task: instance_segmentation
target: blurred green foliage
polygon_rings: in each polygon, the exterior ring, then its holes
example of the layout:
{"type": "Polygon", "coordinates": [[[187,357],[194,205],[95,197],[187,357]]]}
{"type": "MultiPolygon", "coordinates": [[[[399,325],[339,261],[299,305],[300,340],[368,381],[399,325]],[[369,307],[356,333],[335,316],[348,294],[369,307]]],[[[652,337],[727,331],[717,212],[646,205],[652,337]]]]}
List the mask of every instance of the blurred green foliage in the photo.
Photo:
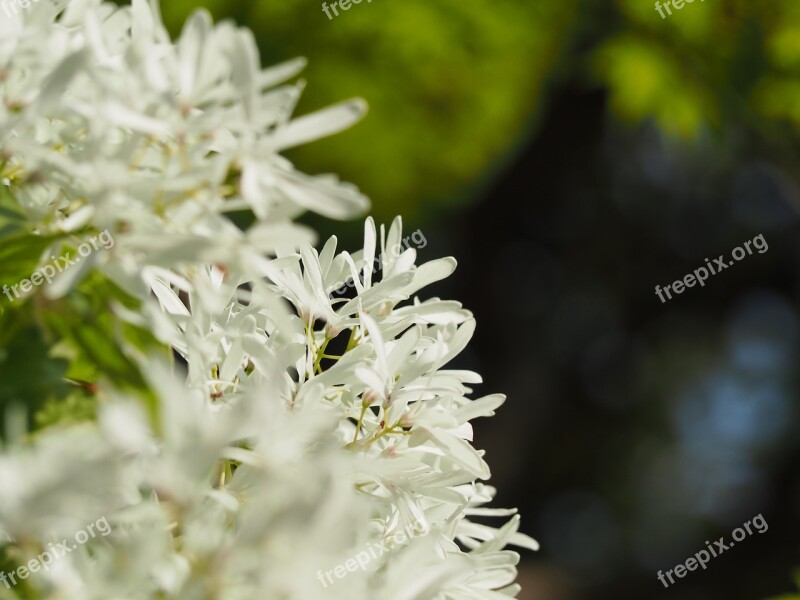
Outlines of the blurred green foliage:
{"type": "Polygon", "coordinates": [[[781,137],[785,123],[800,128],[800,4],[793,0],[700,2],[689,4],[662,19],[653,3],[636,0],[618,0],[608,30],[614,32],[600,43],[592,59],[598,81],[609,88],[615,113],[635,123],[650,117],[667,133],[686,138],[695,138],[706,127],[718,132],[743,126],[773,141],[781,137]]]}
{"type": "MultiPolygon", "coordinates": [[[[118,317],[119,310],[137,308],[138,302],[97,272],[93,272],[66,297],[52,300],[39,293],[8,303],[0,303],[0,438],[7,434],[6,423],[9,407],[23,408],[28,429],[34,431],[45,427],[93,419],[96,413],[96,381],[106,379],[112,381],[119,390],[140,396],[148,407],[155,425],[157,421],[156,401],[139,368],[137,358],[149,353],[166,352],[147,330],[121,321],[118,317]]],[[[29,236],[33,241],[31,245],[38,250],[37,236],[29,236]]]]}
{"type": "Polygon", "coordinates": [[[15,405],[24,408],[29,428],[33,423],[34,414],[49,400],[65,397],[69,391],[69,386],[65,381],[68,361],[50,356],[48,342],[30,318],[30,313],[6,310],[0,317],[0,409],[0,433],[5,430],[6,408],[15,405]]]}

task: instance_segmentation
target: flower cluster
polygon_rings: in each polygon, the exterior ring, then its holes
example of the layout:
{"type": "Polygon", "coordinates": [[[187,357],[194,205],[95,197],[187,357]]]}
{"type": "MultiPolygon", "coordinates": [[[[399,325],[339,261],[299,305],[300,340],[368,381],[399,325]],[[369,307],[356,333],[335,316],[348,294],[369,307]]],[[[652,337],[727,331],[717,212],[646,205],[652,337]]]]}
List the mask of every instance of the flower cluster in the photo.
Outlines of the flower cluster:
{"type": "MultiPolygon", "coordinates": [[[[229,23],[214,25],[206,12],[195,12],[174,44],[161,23],[157,3],[137,0],[123,9],[96,0],[51,0],[0,22],[0,204],[24,237],[46,242],[44,255],[104,230],[114,235],[114,247],[57,276],[40,310],[100,276],[120,292],[106,302],[121,355],[135,365],[142,389],[123,386],[99,365],[96,418],[9,437],[0,455],[0,532],[15,542],[0,546],[0,562],[18,563],[104,514],[113,532],[82,547],[26,583],[22,595],[88,599],[204,598],[491,599],[516,595],[516,555],[507,545],[536,549],[536,542],[519,532],[516,511],[486,508],[494,495],[483,453],[472,447],[471,419],[492,416],[505,397],[468,398],[479,375],[445,367],[469,342],[476,324],[458,302],[418,298],[421,289],[452,274],[456,263],[451,257],[416,265],[416,250],[403,244],[401,219],[386,229],[366,220],[363,250],[338,252],[336,237],[315,250],[315,234],[292,220],[306,210],[337,219],[359,215],[369,201],[354,187],[328,175],[311,176],[298,172],[279,152],[347,128],[365,114],[364,102],[353,100],[301,118],[291,118],[303,84],[287,83],[304,65],[300,60],[262,70],[252,34],[229,23]],[[323,593],[316,573],[416,524],[427,531],[323,593]],[[473,518],[510,517],[495,528],[473,518]]],[[[94,354],[63,332],[59,354],[85,364],[94,354]]]]}

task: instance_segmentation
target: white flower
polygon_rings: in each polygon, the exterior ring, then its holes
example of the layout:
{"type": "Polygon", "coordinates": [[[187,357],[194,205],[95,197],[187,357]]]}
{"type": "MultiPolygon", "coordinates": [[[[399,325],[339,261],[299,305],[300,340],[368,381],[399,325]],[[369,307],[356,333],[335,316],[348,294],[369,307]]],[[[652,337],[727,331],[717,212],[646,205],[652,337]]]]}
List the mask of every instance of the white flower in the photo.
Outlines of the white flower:
{"type": "Polygon", "coordinates": [[[77,232],[86,227],[111,231],[118,246],[104,257],[107,272],[133,290],[137,274],[147,265],[176,266],[176,262],[224,262],[235,268],[248,264],[252,254],[268,252],[303,231],[288,221],[306,209],[339,219],[363,212],[369,203],[356,189],[329,176],[311,177],[298,172],[278,152],[336,132],[358,121],[366,111],[363,101],[355,100],[294,120],[290,119],[302,87],[298,84],[275,87],[298,73],[305,63],[300,59],[262,71],[251,32],[225,23],[214,27],[206,12],[193,14],[176,44],[171,44],[156,14],[144,0],[134,0],[132,7],[117,9],[97,1],[74,1],[61,13],[45,2],[22,13],[10,39],[0,46],[0,76],[5,80],[0,115],[0,149],[9,158],[2,173],[33,228],[39,232],[77,232]],[[242,232],[227,219],[228,212],[251,208],[259,222],[252,231],[242,232]]]}
{"type": "MultiPolygon", "coordinates": [[[[346,128],[365,114],[364,102],[353,100],[294,120],[290,118],[303,86],[286,83],[304,66],[301,60],[262,70],[251,32],[226,23],[215,26],[203,11],[191,17],[176,43],[170,42],[154,4],[136,0],[128,9],[92,0],[36,4],[14,21],[1,22],[0,174],[34,235],[56,235],[73,244],[88,232],[110,230],[115,248],[94,257],[96,268],[134,298],[126,303],[108,300],[114,322],[145,330],[178,357],[170,367],[119,332],[120,353],[138,365],[147,389],[122,392],[110,377],[98,382],[101,399],[98,422],[44,431],[24,444],[18,441],[0,451],[0,527],[24,553],[39,553],[53,537],[69,536],[91,520],[106,516],[114,532],[66,555],[53,568],[27,581],[38,592],[79,599],[198,598],[486,599],[514,596],[517,556],[507,545],[536,549],[536,542],[519,532],[516,511],[486,508],[495,491],[481,482],[491,475],[482,452],[473,448],[471,419],[491,416],[506,398],[496,393],[473,401],[470,386],[482,381],[476,372],[446,369],[472,338],[476,320],[458,302],[418,298],[422,288],[451,275],[457,263],[450,257],[416,265],[416,250],[401,247],[402,220],[380,230],[367,218],[363,250],[337,253],[336,237],[316,251],[314,232],[291,222],[304,209],[341,219],[364,211],[368,202],[355,188],[327,175],[313,177],[297,172],[279,152],[346,128]],[[419,525],[421,533],[372,557],[368,568],[348,569],[345,582],[336,566],[419,525]],[[243,231],[227,215],[249,209],[255,222],[243,231]],[[511,517],[497,528],[472,522],[472,517],[511,517]]],[[[49,295],[66,294],[93,268],[91,264],[64,274],[49,295]]]]}

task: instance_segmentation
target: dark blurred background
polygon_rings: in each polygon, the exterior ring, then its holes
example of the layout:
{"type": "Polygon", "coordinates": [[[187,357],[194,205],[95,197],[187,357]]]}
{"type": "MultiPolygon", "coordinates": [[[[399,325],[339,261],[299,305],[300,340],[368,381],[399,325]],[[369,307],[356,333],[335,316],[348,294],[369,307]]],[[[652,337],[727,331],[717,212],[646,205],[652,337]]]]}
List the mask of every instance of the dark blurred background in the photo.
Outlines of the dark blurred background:
{"type": "MultiPolygon", "coordinates": [[[[363,2],[329,21],[316,0],[170,0],[164,11],[175,32],[190,10],[205,5],[216,18],[231,17],[255,30],[266,64],[300,55],[308,57],[307,86],[299,114],[356,95],[368,99],[372,113],[353,130],[294,152],[289,157],[308,172],[337,172],[370,194],[378,221],[403,213],[407,231],[421,229],[428,242],[421,259],[455,254],[461,268],[434,293],[463,301],[478,317],[478,332],[461,364],[484,375],[479,392],[505,391],[510,399],[496,418],[477,423],[475,444],[487,450],[500,506],[520,506],[524,530],[542,542],[542,551],[522,556],[523,600],[754,600],[793,592],[792,570],[800,564],[800,461],[797,368],[800,347],[798,213],[800,206],[800,3],[795,0],[709,0],[690,3],[662,19],[651,0],[378,0],[363,2]],[[770,526],[665,590],[656,577],[760,513],[770,526]],[[761,234],[769,246],[663,304],[653,292],[761,234]]],[[[336,232],[348,247],[359,248],[362,225],[312,220],[325,237],[336,232]]]]}

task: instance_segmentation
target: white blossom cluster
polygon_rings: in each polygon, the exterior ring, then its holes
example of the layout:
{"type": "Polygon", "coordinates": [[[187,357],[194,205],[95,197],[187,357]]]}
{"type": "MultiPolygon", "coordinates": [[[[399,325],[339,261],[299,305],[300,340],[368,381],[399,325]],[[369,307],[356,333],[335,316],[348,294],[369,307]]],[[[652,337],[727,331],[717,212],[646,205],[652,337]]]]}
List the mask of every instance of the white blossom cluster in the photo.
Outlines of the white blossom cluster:
{"type": "Polygon", "coordinates": [[[494,493],[482,452],[472,447],[471,419],[493,415],[504,396],[467,397],[481,377],[473,372],[445,368],[471,339],[476,322],[458,302],[418,298],[420,289],[452,274],[456,262],[448,257],[416,266],[416,250],[402,247],[401,220],[379,230],[367,219],[362,251],[338,251],[335,237],[316,250],[314,232],[292,222],[304,210],[335,218],[354,217],[368,208],[368,201],[356,188],[333,177],[303,175],[279,154],[282,150],[340,131],[363,116],[365,104],[357,99],[296,119],[291,118],[303,84],[287,83],[304,65],[300,60],[262,70],[252,33],[227,22],[214,26],[206,12],[195,12],[174,44],[162,25],[156,1],[136,0],[124,9],[95,0],[42,0],[0,24],[0,176],[34,235],[79,241],[92,232],[109,230],[117,243],[65,272],[40,292],[53,299],[68,294],[93,269],[139,300],[139,309],[114,304],[118,322],[146,329],[172,351],[173,361],[141,352],[121,335],[119,342],[145,375],[155,407],[106,378],[97,382],[101,401],[97,422],[40,431],[35,436],[8,441],[0,454],[0,531],[16,541],[0,549],[20,564],[93,520],[105,516],[114,529],[10,590],[0,584],[0,598],[137,599],[485,599],[516,597],[516,555],[507,545],[536,549],[536,542],[519,532],[516,511],[486,508],[494,493]],[[382,554],[366,569],[324,588],[318,575],[416,523],[428,532],[382,554]],[[252,227],[237,226],[230,214],[252,212],[252,227]],[[344,297],[331,292],[352,279],[355,289],[344,297]],[[485,517],[512,517],[494,528],[483,523],[485,517]]]}

